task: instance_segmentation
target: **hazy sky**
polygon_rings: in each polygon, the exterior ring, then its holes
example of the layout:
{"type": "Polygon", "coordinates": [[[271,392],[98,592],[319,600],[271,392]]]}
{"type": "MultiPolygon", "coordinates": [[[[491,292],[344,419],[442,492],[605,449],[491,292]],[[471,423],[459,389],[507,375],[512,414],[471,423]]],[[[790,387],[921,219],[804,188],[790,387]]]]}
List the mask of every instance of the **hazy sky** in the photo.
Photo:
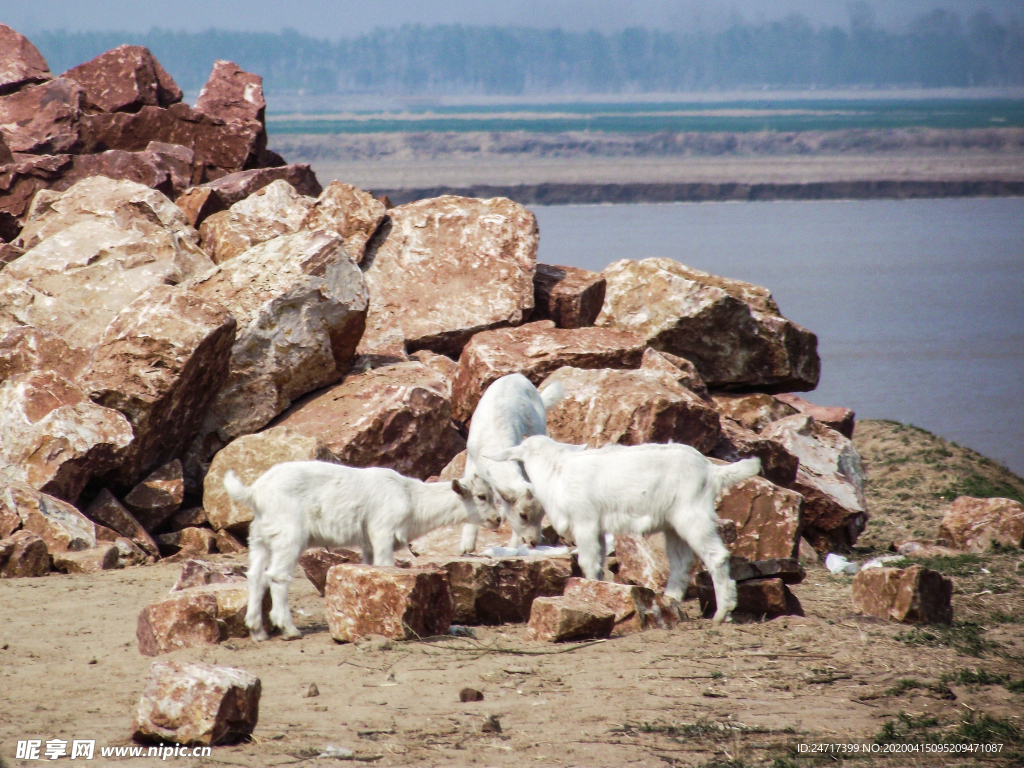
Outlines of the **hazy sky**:
{"type": "MultiPolygon", "coordinates": [[[[436,24],[454,23],[557,27],[569,30],[597,29],[605,32],[629,26],[665,28],[719,27],[735,12],[747,20],[772,19],[799,11],[816,23],[847,23],[849,0],[407,0],[385,3],[362,0],[85,0],[0,0],[0,21],[26,33],[63,28],[72,31],[116,30],[146,31],[155,26],[168,29],[194,31],[215,28],[244,31],[279,31],[289,26],[305,34],[332,39],[357,35],[379,27],[392,27],[407,23],[436,24]]],[[[980,8],[990,9],[997,17],[1024,16],[1024,0],[870,0],[879,24],[898,25],[913,15],[939,7],[953,9],[965,17],[980,8]]]]}

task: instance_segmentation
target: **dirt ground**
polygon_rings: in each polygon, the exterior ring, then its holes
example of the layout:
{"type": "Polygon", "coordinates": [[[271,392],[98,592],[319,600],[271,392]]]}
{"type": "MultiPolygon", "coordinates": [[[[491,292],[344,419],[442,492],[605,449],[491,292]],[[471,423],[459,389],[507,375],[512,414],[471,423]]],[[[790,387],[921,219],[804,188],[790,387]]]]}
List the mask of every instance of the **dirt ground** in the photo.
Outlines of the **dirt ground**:
{"type": "MultiPolygon", "coordinates": [[[[854,615],[851,604],[851,576],[832,576],[820,565],[808,564],[807,579],[793,588],[807,615],[715,627],[686,602],[690,619],[672,631],[655,631],[594,643],[555,645],[526,642],[522,625],[476,629],[476,639],[453,637],[422,642],[338,644],[327,633],[322,600],[302,575],[294,579],[292,607],[304,636],[296,642],[233,640],[219,646],[174,652],[172,658],[242,667],[262,680],[259,724],[250,742],[215,748],[212,758],[171,758],[174,765],[333,766],[339,760],[318,757],[329,745],[352,749],[356,760],[383,766],[772,766],[778,768],[850,762],[855,765],[1024,765],[1024,551],[1012,549],[928,561],[954,579],[954,625],[948,628],[903,626],[854,615]],[[868,744],[879,750],[944,743],[949,750],[964,744],[1001,744],[1001,752],[954,755],[918,752],[823,757],[801,752],[801,744],[868,744]],[[483,701],[461,704],[458,691],[467,686],[483,691],[483,701]],[[493,715],[502,732],[483,732],[482,725],[493,715]],[[304,697],[313,682],[320,696],[304,697]]],[[[133,712],[153,659],[139,655],[134,633],[140,608],[168,592],[182,565],[164,564],[95,574],[0,581],[0,766],[36,765],[14,758],[19,739],[97,739],[96,765],[100,746],[128,745],[133,712]]],[[[934,538],[947,496],[965,490],[1024,494],[1024,482],[979,456],[914,428],[887,422],[860,422],[856,438],[869,474],[868,498],[874,516],[853,557],[883,554],[892,540],[908,534],[934,538]]],[[[109,763],[156,764],[157,759],[124,758],[109,763]]]]}

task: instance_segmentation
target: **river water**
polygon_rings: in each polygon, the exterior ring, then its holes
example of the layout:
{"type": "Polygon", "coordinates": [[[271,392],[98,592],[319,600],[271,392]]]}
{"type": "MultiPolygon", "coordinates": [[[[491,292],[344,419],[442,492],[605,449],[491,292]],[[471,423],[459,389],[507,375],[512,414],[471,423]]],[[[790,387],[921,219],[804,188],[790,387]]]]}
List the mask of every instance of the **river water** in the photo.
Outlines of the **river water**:
{"type": "Polygon", "coordinates": [[[823,371],[818,389],[804,397],[819,404],[851,406],[860,418],[883,418],[911,423],[976,450],[1024,476],[1024,198],[978,199],[723,203],[535,207],[541,233],[539,261],[598,270],[622,258],[669,257],[695,268],[769,287],[785,316],[817,333],[823,371]]]}

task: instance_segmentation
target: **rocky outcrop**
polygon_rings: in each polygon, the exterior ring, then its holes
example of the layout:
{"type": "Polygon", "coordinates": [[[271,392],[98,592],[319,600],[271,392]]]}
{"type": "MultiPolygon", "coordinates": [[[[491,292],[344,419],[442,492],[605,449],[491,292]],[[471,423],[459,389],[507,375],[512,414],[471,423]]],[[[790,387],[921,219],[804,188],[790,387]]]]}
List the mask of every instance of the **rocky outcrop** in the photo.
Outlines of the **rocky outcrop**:
{"type": "Polygon", "coordinates": [[[604,301],[606,281],[600,274],[572,267],[537,263],[534,279],[534,310],[530,317],[533,321],[550,319],[560,328],[575,328],[592,326],[600,312],[604,301]]]}
{"type": "Polygon", "coordinates": [[[797,557],[804,523],[804,499],[800,494],[777,486],[761,477],[753,477],[735,485],[722,496],[717,508],[718,515],[721,519],[734,521],[736,528],[736,539],[729,547],[731,554],[755,561],[797,557]]]}
{"type": "Polygon", "coordinates": [[[333,181],[321,193],[302,224],[302,228],[315,231],[320,230],[335,233],[341,237],[350,256],[358,263],[362,263],[367,243],[385,219],[387,213],[384,204],[368,193],[351,185],[333,181]]]}
{"type": "Polygon", "coordinates": [[[641,335],[650,346],[691,360],[710,388],[755,388],[767,391],[807,390],[816,387],[821,369],[815,335],[782,317],[767,289],[701,272],[668,259],[654,258],[640,261],[624,260],[613,263],[602,273],[607,281],[605,302],[596,324],[604,327],[628,330],[641,335]]]}
{"type": "Polygon", "coordinates": [[[418,362],[410,361],[350,374],[342,382],[303,399],[282,415],[275,423],[310,437],[319,437],[342,464],[358,467],[388,467],[408,476],[424,479],[437,474],[460,449],[453,439],[450,404],[445,380],[432,369],[418,362]]]}
{"type": "Polygon", "coordinates": [[[645,345],[642,339],[631,332],[599,328],[557,329],[552,321],[541,321],[519,327],[479,333],[467,344],[459,359],[459,369],[452,386],[453,418],[463,421],[469,419],[483,392],[493,381],[505,375],[520,372],[537,385],[557,369],[567,366],[584,369],[619,368],[637,368],[641,363],[645,345]]]}
{"type": "Polygon", "coordinates": [[[366,335],[359,347],[365,353],[426,349],[456,357],[472,335],[491,328],[522,323],[533,309],[533,283],[538,233],[535,217],[525,208],[504,198],[484,200],[446,196],[390,209],[387,220],[367,245],[362,265],[371,297],[366,335]]]}
{"type": "Polygon", "coordinates": [[[0,96],[4,96],[29,86],[45,82],[52,79],[47,63],[38,50],[28,39],[7,25],[0,24],[0,96]]]}
{"type": "Polygon", "coordinates": [[[179,661],[159,661],[153,663],[132,724],[132,736],[135,740],[192,745],[214,745],[236,741],[250,735],[257,725],[261,690],[260,679],[240,669],[179,661]]]}
{"type": "Polygon", "coordinates": [[[565,586],[564,597],[596,603],[610,609],[615,617],[611,636],[620,636],[650,629],[670,629],[684,619],[676,602],[645,587],[579,578],[570,578],[565,586]]]}
{"type": "Polygon", "coordinates": [[[351,642],[372,634],[398,640],[446,635],[452,619],[452,603],[447,574],[440,569],[379,567],[357,564],[340,564],[329,569],[325,590],[325,611],[331,636],[338,641],[351,642]]]}
{"type": "Polygon", "coordinates": [[[566,395],[548,414],[548,430],[551,437],[562,442],[598,447],[608,444],[638,445],[646,443],[684,443],[704,452],[711,450],[720,439],[719,417],[713,408],[683,386],[669,373],[646,368],[631,370],[601,369],[591,370],[563,367],[544,380],[544,388],[559,382],[564,388],[566,395]]]}
{"type": "Polygon", "coordinates": [[[300,196],[315,197],[321,194],[322,189],[315,175],[308,164],[290,164],[275,167],[259,168],[234,172],[204,183],[195,189],[212,191],[222,203],[227,208],[257,192],[276,180],[286,181],[300,196]]]}
{"type": "Polygon", "coordinates": [[[872,568],[859,571],[853,579],[852,589],[854,609],[862,614],[899,622],[952,624],[951,596],[953,587],[952,580],[935,571],[919,565],[915,565],[905,569],[885,568],[872,568]]]}
{"type": "Polygon", "coordinates": [[[693,363],[685,359],[667,352],[648,348],[644,350],[640,368],[647,370],[655,370],[669,374],[680,384],[707,402],[711,402],[706,385],[693,363]]]}
{"type": "Polygon", "coordinates": [[[122,45],[68,71],[61,76],[77,83],[85,91],[87,104],[90,108],[104,112],[135,112],[147,105],[165,107],[182,100],[182,93],[174,81],[146,48],[140,46],[122,45]]]}
{"type": "MultiPolygon", "coordinates": [[[[42,539],[51,555],[62,552],[86,550],[97,546],[96,526],[72,505],[41,492],[26,484],[14,482],[0,486],[0,519],[9,520],[16,514],[21,523],[12,530],[22,529],[34,533],[42,539]]],[[[8,522],[5,527],[12,527],[8,522]]]]}
{"type": "Polygon", "coordinates": [[[44,541],[36,534],[27,530],[19,530],[7,537],[0,539],[0,578],[13,578],[45,576],[51,571],[51,557],[44,541]]]}
{"type": "Polygon", "coordinates": [[[939,532],[939,540],[956,549],[971,552],[985,552],[995,544],[1009,547],[1024,547],[1024,505],[1014,500],[1002,498],[977,498],[961,496],[954,500],[944,515],[939,532]]]}
{"type": "Polygon", "coordinates": [[[219,60],[214,63],[211,73],[199,94],[194,106],[195,111],[227,122],[238,121],[263,121],[266,104],[263,94],[261,77],[243,70],[231,61],[219,60]]]}
{"type": "Polygon", "coordinates": [[[526,635],[529,640],[544,642],[555,642],[609,637],[615,626],[616,616],[615,611],[601,603],[586,598],[564,597],[541,597],[533,602],[526,635]]]}

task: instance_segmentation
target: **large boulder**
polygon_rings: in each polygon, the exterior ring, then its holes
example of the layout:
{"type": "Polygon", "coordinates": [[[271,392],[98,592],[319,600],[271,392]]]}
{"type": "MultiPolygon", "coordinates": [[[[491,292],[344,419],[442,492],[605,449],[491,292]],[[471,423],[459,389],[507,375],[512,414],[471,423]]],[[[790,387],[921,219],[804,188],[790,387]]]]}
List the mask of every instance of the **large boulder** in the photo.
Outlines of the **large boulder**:
{"type": "Polygon", "coordinates": [[[52,176],[47,186],[51,190],[64,191],[80,181],[95,176],[102,176],[115,180],[132,181],[159,191],[170,198],[176,197],[192,183],[197,172],[194,168],[195,156],[191,149],[177,145],[150,142],[144,150],[130,151],[115,149],[89,154],[71,156],[71,163],[62,167],[58,175],[52,176]]]}
{"type": "Polygon", "coordinates": [[[19,530],[8,537],[0,539],[0,578],[34,577],[47,575],[51,569],[51,557],[44,541],[36,534],[27,530],[19,530]]]}
{"type": "Polygon", "coordinates": [[[95,177],[83,180],[62,193],[38,195],[18,242],[27,252],[3,270],[5,278],[21,281],[27,288],[59,301],[59,306],[46,312],[39,308],[25,323],[58,333],[74,347],[94,347],[115,315],[145,291],[155,286],[179,283],[214,265],[199,247],[195,231],[187,224],[180,209],[159,192],[133,182],[95,177]]]}
{"type": "Polygon", "coordinates": [[[134,112],[146,105],[165,107],[182,99],[182,93],[172,78],[161,66],[149,50],[141,46],[121,45],[67,71],[61,76],[75,82],[84,89],[89,107],[105,112],[134,112]]]}
{"type": "MultiPolygon", "coordinates": [[[[16,238],[21,229],[21,222],[24,218],[37,194],[60,180],[73,164],[73,156],[65,154],[52,156],[19,155],[17,160],[11,158],[5,163],[0,160],[0,239],[9,240],[16,238]]],[[[8,253],[3,262],[9,263],[24,252],[19,247],[17,256],[8,253]]],[[[2,135],[0,133],[0,143],[5,147],[2,135]]]]}
{"type": "Polygon", "coordinates": [[[537,263],[534,279],[534,293],[535,307],[530,320],[552,319],[559,328],[575,328],[591,326],[600,312],[604,301],[606,281],[600,274],[572,267],[537,263]]]}
{"type": "Polygon", "coordinates": [[[954,500],[942,519],[939,538],[955,549],[973,552],[984,552],[994,544],[1012,547],[1024,547],[1024,505],[1017,501],[1003,498],[977,498],[962,496],[954,500]]]}
{"type": "Polygon", "coordinates": [[[806,414],[798,414],[772,422],[762,430],[761,436],[778,442],[799,459],[800,465],[796,479],[790,487],[805,496],[804,535],[818,551],[824,553],[834,549],[843,549],[853,544],[865,527],[868,516],[867,505],[864,495],[864,474],[859,454],[851,441],[836,431],[822,425],[806,414]]]}
{"type": "Polygon", "coordinates": [[[425,348],[456,358],[470,337],[483,330],[522,323],[533,309],[533,282],[538,234],[536,219],[525,207],[504,198],[483,200],[450,196],[412,202],[389,210],[387,220],[367,245],[363,265],[372,303],[361,351],[370,352],[406,348],[407,352],[425,348]]]}
{"type": "Polygon", "coordinates": [[[720,414],[739,424],[744,429],[758,433],[771,422],[797,414],[798,410],[781,399],[765,393],[747,393],[745,394],[717,394],[712,397],[714,405],[720,414]]]}
{"type": "Polygon", "coordinates": [[[852,409],[839,406],[822,406],[816,405],[792,393],[781,393],[776,396],[777,400],[790,406],[799,412],[811,416],[820,423],[837,431],[846,437],[852,440],[855,424],[855,414],[852,409]]]}
{"type": "Polygon", "coordinates": [[[724,493],[718,505],[717,512],[720,519],[734,521],[736,528],[736,540],[728,547],[732,555],[754,560],[766,560],[797,557],[804,520],[804,499],[800,494],[777,486],[762,477],[752,477],[734,486],[724,493]]]}
{"type": "Polygon", "coordinates": [[[615,618],[611,636],[620,636],[650,629],[668,629],[678,624],[683,619],[677,603],[646,587],[580,578],[570,578],[565,586],[564,597],[592,601],[613,611],[615,618]]]}
{"type": "Polygon", "coordinates": [[[438,473],[460,449],[453,439],[450,404],[444,379],[432,369],[418,362],[410,361],[350,374],[342,382],[302,399],[274,423],[310,437],[319,437],[342,464],[358,467],[388,467],[408,476],[425,479],[438,473]]]}
{"type": "Polygon", "coordinates": [[[362,262],[367,244],[386,216],[385,205],[368,193],[349,184],[333,181],[319,196],[302,225],[306,229],[334,232],[343,238],[347,251],[358,264],[362,262]]]}
{"type": "Polygon", "coordinates": [[[113,469],[133,438],[132,427],[119,412],[93,403],[77,385],[54,371],[37,371],[13,376],[0,384],[0,480],[25,482],[42,491],[74,503],[91,477],[101,475],[113,469]]]}
{"type": "Polygon", "coordinates": [[[228,122],[249,120],[263,122],[266,104],[263,93],[261,77],[243,70],[235,63],[224,60],[217,60],[214,64],[211,74],[199,94],[193,107],[196,111],[228,122]]]}
{"type": "Polygon", "coordinates": [[[669,374],[677,382],[710,404],[712,401],[709,395],[706,384],[692,362],[667,352],[647,348],[644,351],[640,367],[644,369],[655,370],[669,374]]]}
{"type": "Polygon", "coordinates": [[[277,180],[284,180],[294,188],[299,195],[315,198],[323,192],[314,172],[308,164],[291,164],[276,167],[260,168],[234,172],[204,183],[197,188],[214,192],[226,208],[244,199],[277,180]]]}
{"type": "Polygon", "coordinates": [[[243,483],[250,484],[273,466],[281,462],[307,460],[338,461],[318,437],[307,437],[286,427],[276,427],[259,433],[238,438],[219,451],[213,459],[203,484],[203,504],[210,524],[217,530],[226,529],[245,534],[253,517],[253,512],[248,506],[237,504],[228,496],[223,484],[223,477],[229,469],[233,470],[243,483]]]}
{"type": "Polygon", "coordinates": [[[30,486],[22,483],[13,482],[0,486],[0,516],[7,518],[13,511],[21,520],[21,529],[29,531],[40,537],[51,554],[89,549],[97,546],[96,525],[70,504],[41,492],[30,486]]]}
{"type": "Polygon", "coordinates": [[[796,478],[800,464],[799,459],[780,442],[766,437],[743,427],[732,419],[722,418],[720,422],[721,434],[717,444],[709,451],[709,455],[728,462],[734,462],[745,458],[756,457],[761,461],[761,472],[765,478],[778,485],[788,487],[796,478]]]}
{"type": "Polygon", "coordinates": [[[88,103],[85,91],[75,82],[66,78],[56,78],[0,97],[0,133],[12,153],[42,154],[60,154],[82,151],[82,118],[88,103]]]}
{"type": "Polygon", "coordinates": [[[17,326],[0,335],[0,383],[15,375],[45,370],[51,370],[69,379],[74,379],[87,361],[87,355],[81,350],[72,349],[60,336],[47,331],[29,326],[17,326]]]}
{"type": "Polygon", "coordinates": [[[642,586],[655,592],[664,592],[670,571],[670,565],[666,554],[663,534],[656,534],[650,538],[620,534],[614,536],[614,552],[617,563],[617,571],[615,575],[615,581],[622,584],[642,586]]]}
{"type": "Polygon", "coordinates": [[[566,395],[548,414],[548,431],[553,438],[562,442],[598,447],[608,444],[638,445],[648,443],[686,443],[705,453],[716,445],[720,436],[719,417],[713,408],[683,386],[670,373],[642,368],[634,370],[563,368],[556,371],[544,381],[544,388],[559,382],[564,388],[566,395]]]}
{"type": "Polygon", "coordinates": [[[886,568],[872,568],[859,571],[853,579],[852,592],[854,609],[862,614],[899,622],[952,624],[952,610],[951,599],[953,588],[952,580],[938,572],[919,565],[914,565],[904,569],[886,568]]]}
{"type": "Polygon", "coordinates": [[[105,330],[80,381],[94,402],[122,412],[133,427],[135,438],[111,477],[121,487],[132,487],[144,473],[181,455],[195,438],[208,407],[227,379],[237,321],[224,307],[179,287],[159,286],[148,291],[119,312],[105,330]]]}
{"type": "Polygon", "coordinates": [[[214,451],[232,439],[261,429],[300,396],[337,381],[348,367],[364,327],[369,295],[358,266],[349,258],[338,235],[302,232],[263,242],[186,284],[196,295],[224,306],[238,322],[228,378],[212,403],[194,448],[199,462],[207,461],[214,451]]]}
{"type": "Polygon", "coordinates": [[[572,574],[572,566],[568,558],[562,559],[537,557],[505,558],[494,560],[466,557],[436,559],[434,563],[447,572],[450,584],[454,613],[451,621],[460,624],[480,624],[523,623],[529,619],[532,602],[539,597],[561,595],[572,574]]]}
{"type": "Polygon", "coordinates": [[[211,214],[201,224],[200,231],[203,247],[215,263],[221,263],[241,254],[253,246],[284,234],[292,234],[299,230],[314,201],[310,198],[299,195],[292,186],[283,180],[276,180],[222,212],[211,214]]]}
{"type": "Polygon", "coordinates": [[[782,317],[768,290],[740,281],[710,275],[662,257],[638,261],[624,260],[613,263],[602,272],[607,281],[605,301],[596,325],[632,331],[642,336],[650,346],[692,360],[710,388],[756,388],[769,391],[809,390],[817,386],[820,370],[816,335],[782,317]]]}
{"type": "MultiPolygon", "coordinates": [[[[240,582],[221,582],[174,591],[167,596],[145,606],[138,616],[136,634],[140,653],[149,657],[181,649],[217,644],[225,639],[249,637],[249,631],[245,623],[248,598],[248,586],[240,582]]],[[[268,599],[263,606],[264,627],[268,626],[268,599]]]]}
{"type": "Polygon", "coordinates": [[[158,546],[145,528],[133,514],[121,504],[113,494],[107,488],[103,488],[97,496],[85,510],[86,517],[107,527],[127,538],[145,552],[155,558],[159,558],[160,554],[158,546]]]}
{"type": "Polygon", "coordinates": [[[124,499],[125,506],[133,512],[143,527],[150,532],[154,532],[171,516],[180,508],[184,495],[183,469],[180,460],[174,460],[158,468],[132,489],[124,499]]]}
{"type": "Polygon", "coordinates": [[[25,37],[7,25],[0,24],[0,97],[15,92],[27,86],[38,84],[52,79],[47,63],[36,47],[25,37]]]}
{"type": "Polygon", "coordinates": [[[632,332],[600,328],[558,329],[552,321],[540,321],[518,327],[479,333],[466,345],[459,359],[459,369],[452,387],[453,417],[461,421],[469,419],[482,394],[494,380],[511,373],[520,372],[537,385],[557,369],[567,366],[580,369],[635,368],[640,367],[645,347],[643,340],[632,332]]]}
{"type": "Polygon", "coordinates": [[[529,640],[555,642],[609,637],[615,627],[616,615],[614,610],[601,602],[582,597],[557,596],[559,597],[540,597],[533,602],[526,635],[529,640]]]}

